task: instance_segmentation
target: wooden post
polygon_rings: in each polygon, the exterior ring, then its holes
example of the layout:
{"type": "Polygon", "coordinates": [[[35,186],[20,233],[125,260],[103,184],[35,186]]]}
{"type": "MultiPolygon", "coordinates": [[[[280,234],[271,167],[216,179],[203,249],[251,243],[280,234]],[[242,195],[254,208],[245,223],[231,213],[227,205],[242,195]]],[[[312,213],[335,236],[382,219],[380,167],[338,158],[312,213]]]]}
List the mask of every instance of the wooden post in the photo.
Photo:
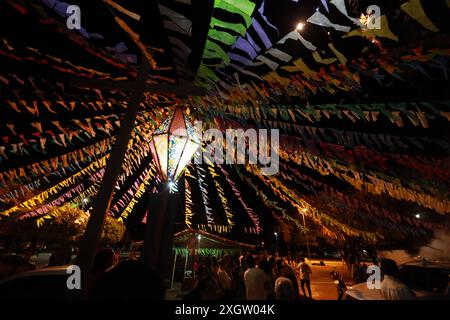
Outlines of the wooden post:
{"type": "Polygon", "coordinates": [[[90,280],[92,267],[102,232],[103,226],[107,211],[109,210],[114,190],[122,165],[136,117],[150,71],[150,67],[146,59],[142,59],[139,75],[132,90],[130,101],[128,104],[127,111],[120,125],[119,134],[110,154],[110,157],[106,167],[98,193],[93,204],[93,209],[88,221],[85,233],[80,244],[80,249],[77,258],[77,265],[80,267],[82,275],[82,294],[86,295],[90,280]]]}
{"type": "Polygon", "coordinates": [[[82,285],[81,296],[86,296],[91,275],[92,267],[102,232],[104,221],[107,213],[109,209],[114,191],[128,145],[133,127],[136,119],[142,97],[145,91],[175,94],[179,96],[202,95],[206,95],[206,89],[187,83],[181,85],[159,84],[147,84],[148,79],[151,67],[146,58],[143,58],[141,64],[138,76],[135,81],[118,81],[87,79],[69,79],[69,85],[73,86],[113,90],[131,91],[130,100],[128,104],[126,114],[121,122],[118,137],[112,149],[102,180],[98,193],[93,204],[93,208],[83,237],[80,244],[80,249],[75,263],[80,267],[82,275],[82,285]]]}
{"type": "Polygon", "coordinates": [[[167,205],[169,193],[168,189],[160,191],[159,193],[153,193],[149,194],[147,219],[146,223],[142,256],[143,261],[153,269],[157,270],[158,266],[159,256],[161,248],[160,242],[161,240],[163,227],[165,223],[165,218],[167,210],[167,205]]]}
{"type": "Polygon", "coordinates": [[[189,254],[189,250],[187,246],[186,249],[186,256],[184,269],[183,278],[184,280],[185,276],[187,269],[189,254]]]}
{"type": "Polygon", "coordinates": [[[175,273],[177,260],[178,254],[175,250],[175,254],[173,264],[171,280],[171,288],[173,288],[174,280],[175,273]]]}
{"type": "Polygon", "coordinates": [[[308,235],[306,233],[306,226],[305,215],[306,214],[302,213],[304,227],[305,229],[305,233],[307,248],[308,255],[308,259],[311,260],[309,245],[308,235]]]}
{"type": "Polygon", "coordinates": [[[180,206],[179,200],[180,200],[179,194],[170,193],[168,186],[163,186],[163,190],[158,193],[149,195],[148,213],[145,233],[143,255],[143,261],[158,273],[162,280],[170,279],[170,265],[173,246],[173,233],[176,215],[180,206]]]}

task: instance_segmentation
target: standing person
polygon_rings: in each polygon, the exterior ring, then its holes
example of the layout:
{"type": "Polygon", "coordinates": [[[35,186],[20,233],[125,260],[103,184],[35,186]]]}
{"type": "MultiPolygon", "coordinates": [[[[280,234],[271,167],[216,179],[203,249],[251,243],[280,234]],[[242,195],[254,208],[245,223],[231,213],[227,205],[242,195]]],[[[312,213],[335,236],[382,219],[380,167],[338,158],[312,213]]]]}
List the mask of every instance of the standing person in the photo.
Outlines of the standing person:
{"type": "Polygon", "coordinates": [[[300,275],[300,279],[303,295],[306,296],[305,288],[304,288],[306,284],[309,296],[312,300],[311,288],[310,283],[310,275],[312,271],[310,267],[305,261],[304,257],[300,257],[300,264],[299,262],[298,267],[300,275]]]}
{"type": "Polygon", "coordinates": [[[90,293],[89,298],[95,300],[156,300],[163,301],[165,294],[165,290],[163,281],[155,271],[141,261],[132,259],[123,261],[114,267],[107,270],[104,274],[95,284],[90,293]]]}
{"type": "Polygon", "coordinates": [[[195,287],[184,297],[184,300],[218,300],[224,298],[224,293],[221,286],[217,275],[218,269],[217,262],[213,259],[209,257],[205,257],[199,267],[197,275],[197,279],[195,287]]]}
{"type": "Polygon", "coordinates": [[[227,254],[222,257],[223,266],[222,270],[223,269],[231,279],[232,281],[234,276],[233,271],[234,268],[232,259],[230,255],[227,254]]]}
{"type": "Polygon", "coordinates": [[[231,294],[232,284],[232,280],[230,276],[226,270],[226,262],[222,259],[221,258],[218,262],[218,266],[217,275],[219,283],[224,293],[224,297],[226,298],[230,298],[231,294]]]}
{"type": "Polygon", "coordinates": [[[246,296],[247,300],[266,300],[267,298],[266,286],[267,278],[266,274],[260,269],[255,267],[255,261],[253,255],[249,254],[246,258],[246,264],[248,268],[244,274],[244,281],[246,289],[246,296]]]}
{"type": "Polygon", "coordinates": [[[234,294],[234,298],[240,300],[244,300],[246,297],[246,290],[244,280],[244,273],[246,270],[245,260],[243,255],[240,255],[237,259],[235,274],[233,278],[234,282],[233,288],[234,294]]]}
{"type": "Polygon", "coordinates": [[[275,290],[274,288],[275,280],[273,272],[273,266],[266,260],[262,260],[259,264],[259,268],[264,271],[267,277],[266,289],[267,293],[267,300],[271,300],[275,299],[275,290]]]}
{"type": "Polygon", "coordinates": [[[288,268],[289,267],[285,266],[281,268],[280,272],[280,276],[276,279],[275,284],[275,289],[276,299],[279,300],[293,300],[295,299],[295,295],[294,288],[292,282],[287,276],[288,270],[288,268]]]}
{"type": "Polygon", "coordinates": [[[414,292],[405,284],[399,280],[396,276],[398,272],[398,268],[396,262],[390,259],[381,259],[381,269],[383,277],[383,281],[381,283],[381,293],[384,300],[415,300],[416,296],[414,292]]]}
{"type": "Polygon", "coordinates": [[[89,292],[94,288],[96,284],[106,273],[110,269],[116,264],[114,260],[115,255],[113,250],[109,248],[102,248],[97,251],[93,264],[92,271],[92,281],[88,290],[89,292]]]}
{"type": "Polygon", "coordinates": [[[274,270],[275,278],[277,278],[281,275],[281,271],[283,266],[283,261],[279,258],[275,260],[274,270]]]}
{"type": "Polygon", "coordinates": [[[347,288],[344,281],[343,282],[343,277],[340,275],[334,270],[333,272],[332,270],[331,277],[332,279],[336,285],[338,296],[338,300],[342,300],[342,299],[344,296],[344,294],[347,289],[347,288]]]}
{"type": "Polygon", "coordinates": [[[288,265],[287,264],[284,268],[284,277],[288,278],[291,282],[293,289],[293,299],[297,300],[298,298],[299,300],[299,288],[297,278],[295,274],[294,269],[292,268],[288,265]]]}

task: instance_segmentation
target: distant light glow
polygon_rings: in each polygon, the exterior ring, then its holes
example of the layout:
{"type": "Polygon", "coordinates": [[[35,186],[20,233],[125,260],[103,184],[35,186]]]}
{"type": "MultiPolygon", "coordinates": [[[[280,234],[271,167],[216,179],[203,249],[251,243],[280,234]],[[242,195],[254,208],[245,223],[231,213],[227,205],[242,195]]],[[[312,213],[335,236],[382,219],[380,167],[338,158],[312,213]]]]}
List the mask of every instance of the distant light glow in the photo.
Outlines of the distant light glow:
{"type": "Polygon", "coordinates": [[[420,214],[416,214],[415,217],[418,219],[421,217],[420,214]]]}
{"type": "Polygon", "coordinates": [[[276,232],[274,232],[274,235],[277,236],[279,234],[276,232]]]}
{"type": "Polygon", "coordinates": [[[305,25],[305,24],[301,22],[297,24],[296,29],[299,31],[303,29],[305,25]]]}
{"type": "Polygon", "coordinates": [[[169,181],[167,185],[169,189],[170,193],[174,193],[178,192],[178,187],[177,183],[173,181],[169,181]]]}
{"type": "Polygon", "coordinates": [[[197,236],[198,240],[201,240],[201,235],[200,234],[197,236]]]}

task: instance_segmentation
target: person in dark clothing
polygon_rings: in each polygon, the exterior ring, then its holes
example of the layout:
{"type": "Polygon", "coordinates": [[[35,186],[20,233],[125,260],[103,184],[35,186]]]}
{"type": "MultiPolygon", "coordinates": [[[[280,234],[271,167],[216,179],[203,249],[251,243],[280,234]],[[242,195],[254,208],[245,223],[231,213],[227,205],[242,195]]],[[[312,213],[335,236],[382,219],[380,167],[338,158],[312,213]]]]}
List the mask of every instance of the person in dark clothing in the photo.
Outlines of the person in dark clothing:
{"type": "Polygon", "coordinates": [[[122,262],[113,268],[105,272],[103,276],[96,282],[91,293],[90,298],[94,300],[163,300],[165,293],[164,285],[162,279],[149,267],[141,261],[131,259],[122,262]]]}
{"type": "Polygon", "coordinates": [[[218,300],[224,298],[224,293],[217,275],[217,263],[216,259],[206,258],[200,266],[198,272],[198,278],[196,286],[182,299],[185,300],[192,301],[199,300],[218,300]]]}
{"type": "Polygon", "coordinates": [[[92,274],[92,278],[89,284],[88,292],[91,292],[95,286],[97,282],[101,279],[107,270],[114,266],[114,251],[109,248],[103,248],[98,251],[96,255],[93,263],[92,274]]]}
{"type": "Polygon", "coordinates": [[[291,280],[293,287],[294,291],[294,295],[293,298],[296,299],[294,300],[299,299],[299,287],[298,283],[297,278],[294,271],[291,267],[286,265],[284,268],[285,270],[284,274],[286,275],[284,276],[290,280],[291,280]]]}
{"type": "Polygon", "coordinates": [[[342,276],[337,273],[336,271],[332,271],[331,273],[331,277],[333,281],[336,285],[338,296],[337,300],[342,300],[347,289],[347,288],[342,276]]]}
{"type": "Polygon", "coordinates": [[[274,300],[275,298],[275,290],[274,286],[275,284],[275,280],[273,270],[273,266],[266,260],[262,260],[259,264],[259,268],[265,272],[267,277],[267,300],[274,300]]]}
{"type": "Polygon", "coordinates": [[[113,250],[109,248],[103,248],[98,251],[95,258],[93,266],[93,273],[95,274],[99,274],[104,272],[108,269],[113,266],[114,260],[114,256],[115,254],[113,250]]]}

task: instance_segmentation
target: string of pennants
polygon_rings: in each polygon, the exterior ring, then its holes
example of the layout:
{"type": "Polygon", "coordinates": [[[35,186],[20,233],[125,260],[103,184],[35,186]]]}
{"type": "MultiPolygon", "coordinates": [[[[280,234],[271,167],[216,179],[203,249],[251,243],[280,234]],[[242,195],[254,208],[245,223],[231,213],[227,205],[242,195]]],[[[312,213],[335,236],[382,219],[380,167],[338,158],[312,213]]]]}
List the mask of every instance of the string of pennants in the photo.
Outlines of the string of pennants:
{"type": "MultiPolygon", "coordinates": [[[[204,84],[219,89],[215,84],[220,84],[224,89],[229,89],[231,85],[240,87],[239,74],[244,75],[259,81],[265,80],[286,86],[299,84],[301,90],[291,90],[304,97],[303,89],[306,88],[314,93],[326,90],[333,94],[338,89],[350,90],[359,85],[359,76],[348,69],[353,69],[366,75],[372,76],[380,82],[383,77],[378,70],[386,70],[388,74],[392,75],[402,80],[400,68],[408,66],[414,68],[428,76],[421,65],[408,60],[412,56],[405,56],[405,62],[401,65],[393,65],[386,59],[378,58],[378,68],[373,67],[371,71],[367,68],[368,64],[363,61],[356,61],[346,67],[349,61],[336,47],[331,41],[326,47],[320,49],[295,30],[291,31],[276,42],[270,39],[257,19],[252,19],[251,15],[255,12],[255,4],[249,1],[230,1],[219,1],[217,7],[226,2],[225,10],[233,14],[238,14],[247,23],[240,28],[230,23],[222,23],[220,31],[216,29],[215,19],[214,15],[209,29],[207,42],[205,46],[204,57],[221,61],[218,65],[201,64],[197,74],[202,79],[204,84]],[[301,71],[307,81],[303,81],[297,77],[284,78],[276,73],[281,63],[290,63],[294,58],[282,49],[288,40],[299,41],[310,53],[315,62],[329,67],[334,63],[338,63],[345,68],[340,71],[333,68],[326,73],[324,68],[320,73],[311,70],[305,63],[303,58],[294,61],[294,66],[281,67],[282,71],[293,72],[301,71]],[[261,48],[252,37],[252,33],[243,34],[250,26],[254,28],[265,48],[261,48]],[[270,71],[263,76],[251,70],[263,66],[270,71]],[[237,47],[242,55],[232,52],[226,53],[230,46],[237,47]],[[332,56],[328,58],[323,58],[321,51],[328,50],[332,56]],[[230,66],[235,73],[227,72],[226,66],[230,66]],[[348,79],[348,85],[339,78],[348,79]],[[336,72],[340,73],[337,78],[332,75],[336,72]],[[337,85],[334,89],[331,84],[337,85]],[[236,33],[240,33],[238,39],[236,33]]],[[[386,15],[380,16],[380,28],[370,28],[360,19],[349,17],[343,1],[331,1],[338,11],[349,19],[357,28],[350,31],[351,27],[334,24],[322,13],[317,10],[306,22],[345,33],[343,37],[363,36],[370,39],[383,38],[398,41],[398,37],[392,33],[389,27],[386,15]]],[[[419,0],[414,0],[403,4],[400,9],[408,16],[418,22],[425,28],[433,32],[440,31],[433,24],[426,15],[419,0]]],[[[445,77],[447,77],[446,60],[447,52],[438,49],[427,55],[428,60],[434,59],[436,55],[440,56],[432,62],[442,69],[445,77]]],[[[278,31],[276,27],[272,25],[264,15],[264,2],[256,13],[256,17],[262,19],[267,30],[274,29],[278,31]]],[[[419,52],[422,48],[417,48],[415,52],[419,52]]],[[[427,61],[420,58],[421,62],[427,61]]]]}
{"type": "Polygon", "coordinates": [[[271,125],[279,121],[288,122],[295,127],[296,123],[308,123],[313,124],[324,119],[329,119],[333,116],[343,119],[349,120],[354,123],[358,121],[369,122],[377,122],[382,116],[388,119],[391,123],[397,127],[404,127],[406,123],[410,123],[413,127],[428,128],[430,120],[440,119],[450,121],[450,112],[441,108],[446,108],[450,107],[450,101],[443,101],[399,103],[344,104],[307,105],[293,105],[265,104],[261,103],[255,106],[245,105],[238,105],[230,103],[225,104],[212,100],[209,108],[205,108],[205,114],[212,118],[219,116],[229,115],[237,118],[257,120],[271,125]]]}
{"type": "Polygon", "coordinates": [[[272,189],[273,192],[282,200],[289,203],[298,210],[298,213],[307,215],[316,223],[326,228],[335,228],[349,236],[359,236],[371,243],[378,241],[376,240],[383,237],[379,234],[359,230],[342,223],[324,213],[320,212],[304,200],[304,198],[294,191],[287,187],[280,181],[276,178],[272,176],[262,176],[258,169],[251,166],[246,166],[246,169],[253,174],[259,177],[262,182],[272,189]]]}
{"type": "Polygon", "coordinates": [[[295,163],[307,166],[323,175],[332,175],[350,184],[358,190],[362,190],[374,194],[388,194],[395,199],[411,201],[416,203],[424,207],[432,209],[441,214],[450,213],[450,202],[445,199],[440,199],[431,195],[422,193],[410,188],[402,186],[399,181],[393,182],[375,176],[368,173],[365,173],[337,163],[329,161],[322,157],[318,157],[295,149],[287,149],[285,150],[280,150],[280,158],[293,161],[295,163]]]}
{"type": "MultiPolygon", "coordinates": [[[[286,181],[292,181],[293,183],[300,184],[305,188],[308,186],[314,186],[309,189],[315,196],[319,193],[326,193],[330,199],[338,199],[348,207],[362,208],[368,214],[374,214],[383,218],[388,218],[389,221],[395,225],[404,222],[418,228],[423,227],[431,230],[434,226],[433,224],[424,222],[394,213],[388,210],[366,202],[362,202],[354,197],[351,198],[344,193],[334,189],[328,185],[312,178],[289,166],[282,164],[284,170],[281,174],[281,177],[286,181]],[[293,173],[293,176],[289,175],[293,173]],[[290,173],[285,173],[287,171],[290,173]]],[[[382,220],[379,220],[378,223],[386,223],[382,220]]]]}
{"type": "MultiPolygon", "coordinates": [[[[302,172],[301,168],[308,168],[324,177],[331,177],[363,193],[387,195],[398,201],[408,201],[443,215],[450,211],[449,200],[425,181],[415,185],[406,180],[398,181],[374,168],[392,169],[392,161],[445,183],[448,178],[446,161],[398,153],[411,149],[426,150],[431,146],[447,152],[450,148],[443,139],[389,134],[367,133],[351,129],[320,128],[320,122],[335,117],[356,124],[377,123],[389,121],[393,128],[413,127],[419,129],[429,129],[431,121],[450,121],[449,101],[370,104],[300,104],[296,98],[305,99],[311,94],[361,90],[362,77],[372,77],[382,86],[388,86],[390,81],[405,81],[407,70],[413,70],[425,77],[432,79],[430,70],[441,70],[439,76],[447,79],[449,48],[412,47],[392,55],[380,45],[381,55],[355,59],[342,55],[340,44],[331,42],[322,47],[295,30],[283,35],[266,15],[264,0],[257,5],[249,0],[216,0],[198,73],[197,82],[214,89],[217,95],[193,100],[208,122],[235,118],[247,124],[252,120],[258,125],[285,130],[280,153],[282,172],[276,177],[263,176],[254,168],[247,166],[245,171],[236,170],[239,178],[247,183],[283,227],[291,225],[305,233],[298,216],[289,215],[285,207],[289,205],[300,213],[306,208],[308,217],[322,228],[325,234],[337,238],[342,234],[361,237],[373,243],[384,237],[381,233],[358,229],[312,206],[312,197],[292,190],[288,185],[295,184],[324,199],[336,199],[350,208],[363,208],[357,214],[373,214],[375,224],[404,235],[427,232],[436,226],[414,220],[375,205],[351,199],[331,186],[302,172]],[[301,45],[305,54],[299,58],[284,48],[293,43],[301,45]],[[361,169],[360,159],[373,165],[361,169]],[[232,22],[220,15],[223,11],[233,18],[232,22]],[[297,163],[296,168],[290,168],[286,163],[297,163]],[[299,150],[298,145],[306,146],[305,150],[299,150]],[[246,85],[242,79],[252,79],[246,85]]],[[[115,92],[105,99],[99,91],[87,90],[83,99],[68,95],[62,83],[46,83],[53,91],[52,96],[38,96],[46,79],[32,79],[19,69],[16,75],[0,70],[0,83],[14,88],[32,87],[35,97],[25,100],[8,91],[2,106],[10,112],[35,117],[29,124],[1,124],[0,161],[10,162],[13,157],[47,153],[52,158],[0,172],[0,201],[5,204],[15,199],[26,199],[4,211],[2,215],[14,215],[25,211],[21,218],[40,217],[47,220],[50,208],[67,203],[79,205],[85,197],[95,197],[122,114],[127,106],[122,95],[115,92]],[[58,150],[69,146],[74,147],[74,151],[62,154],[58,150]],[[64,121],[56,118],[60,112],[68,116],[64,121]]],[[[209,166],[187,170],[185,183],[186,225],[207,231],[229,233],[242,229],[247,233],[257,235],[262,232],[261,221],[232,176],[223,166],[209,166]],[[212,210],[212,197],[217,193],[225,219],[219,219],[212,210]],[[239,226],[237,214],[245,214],[252,226],[239,226]],[[231,197],[242,208],[241,212],[233,212],[231,197]],[[193,190],[200,190],[201,203],[195,203],[193,190]],[[206,224],[194,221],[202,214],[206,224]]],[[[130,64],[136,63],[136,56],[121,42],[113,47],[94,50],[76,37],[68,38],[90,55],[107,63],[112,70],[99,70],[78,65],[37,48],[16,49],[13,39],[0,38],[0,57],[9,62],[31,63],[49,68],[56,75],[115,80],[124,80],[137,74],[130,64]]],[[[110,214],[121,220],[127,219],[139,199],[157,183],[156,171],[151,162],[147,146],[152,129],[163,114],[156,112],[145,112],[140,114],[124,164],[110,214]]],[[[381,16],[381,30],[368,30],[360,19],[349,16],[343,0],[322,1],[322,9],[308,17],[308,23],[343,33],[344,37],[362,36],[371,40],[382,38],[398,42],[398,36],[390,30],[389,16],[381,16]],[[327,15],[333,7],[348,18],[348,25],[338,25],[327,15]]],[[[192,21],[189,14],[177,12],[176,8],[192,9],[191,0],[180,0],[178,6],[170,1],[161,1],[159,7],[175,58],[176,71],[180,76],[189,77],[186,65],[191,56],[192,21]]],[[[143,44],[139,35],[133,31],[135,22],[141,19],[140,13],[130,11],[113,0],[104,0],[105,4],[121,16],[114,17],[118,27],[133,41],[150,63],[154,63],[150,52],[158,51],[143,44]]],[[[401,5],[402,14],[414,20],[431,33],[439,31],[436,25],[427,17],[420,0],[410,0],[401,5]]],[[[64,17],[65,3],[51,0],[43,3],[64,17]]],[[[147,95],[144,106],[172,100],[156,95],[147,95]]],[[[83,28],[79,33],[85,39],[103,37],[83,28]]],[[[153,75],[154,79],[171,80],[159,75],[153,75]]],[[[43,19],[42,23],[53,25],[54,21],[43,19]]],[[[32,14],[18,5],[24,15],[32,14]]]]}
{"type": "MultiPolygon", "coordinates": [[[[372,206],[365,203],[361,203],[354,199],[350,199],[341,193],[335,193],[329,199],[329,201],[335,201],[344,197],[345,199],[346,208],[352,207],[354,208],[356,203],[357,208],[368,208],[363,218],[368,219],[375,225],[381,227],[380,231],[387,229],[396,232],[398,232],[403,235],[409,233],[415,235],[424,232],[419,228],[423,226],[412,220],[407,222],[413,226],[409,227],[399,223],[402,221],[402,217],[398,214],[394,214],[384,209],[377,208],[376,206],[372,206]],[[372,216],[375,215],[380,217],[380,218],[372,216]]],[[[277,211],[282,213],[282,217],[279,218],[285,221],[279,224],[284,225],[289,225],[291,228],[295,226],[296,230],[302,230],[303,233],[309,231],[303,227],[298,221],[286,214],[286,210],[276,201],[271,201],[266,195],[260,186],[253,183],[249,177],[243,177],[246,181],[257,193],[264,204],[271,208],[272,213],[277,211]]],[[[427,222],[426,228],[430,229],[437,226],[427,222]]],[[[286,175],[282,173],[282,178],[285,179],[286,175]]],[[[296,181],[288,176],[290,181],[296,181]]],[[[308,197],[304,195],[303,199],[308,199],[308,197]]],[[[306,212],[303,207],[301,213],[306,212]]],[[[291,202],[290,203],[296,208],[296,205],[291,202]]],[[[287,200],[283,199],[282,202],[287,200]]],[[[312,190],[316,190],[313,187],[312,190]]],[[[363,212],[359,210],[358,212],[363,212]]]]}
{"type": "Polygon", "coordinates": [[[201,165],[197,165],[194,170],[187,168],[185,175],[186,179],[185,184],[185,222],[188,227],[194,226],[201,230],[220,233],[229,233],[235,230],[236,224],[235,224],[237,212],[230,207],[230,193],[226,193],[225,188],[226,183],[233,192],[233,196],[242,206],[254,226],[245,226],[244,233],[259,234],[262,230],[258,217],[248,205],[244,201],[240,192],[236,187],[233,181],[225,170],[220,166],[208,164],[206,168],[201,165]],[[201,197],[202,205],[194,203],[192,195],[192,187],[196,182],[201,197]],[[215,207],[212,211],[211,204],[211,196],[217,197],[222,208],[215,207]],[[225,216],[225,220],[219,219],[219,214],[222,210],[225,216]],[[207,191],[215,188],[215,192],[207,191]],[[197,223],[204,220],[207,223],[197,223]],[[202,218],[199,218],[201,214],[202,218]]]}

